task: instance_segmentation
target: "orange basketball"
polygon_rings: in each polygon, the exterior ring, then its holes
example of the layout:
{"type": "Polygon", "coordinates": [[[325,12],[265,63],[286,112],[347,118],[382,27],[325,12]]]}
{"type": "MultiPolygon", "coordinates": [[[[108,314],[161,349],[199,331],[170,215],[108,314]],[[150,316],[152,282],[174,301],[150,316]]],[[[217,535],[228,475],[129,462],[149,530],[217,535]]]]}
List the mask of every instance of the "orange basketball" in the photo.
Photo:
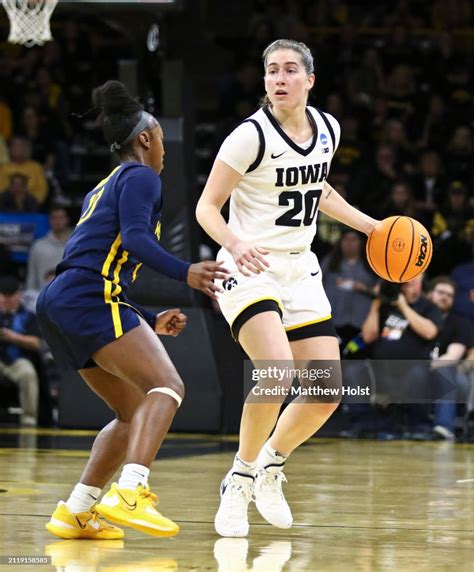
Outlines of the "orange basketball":
{"type": "Polygon", "coordinates": [[[431,238],[427,230],[415,219],[405,216],[392,216],[383,220],[378,228],[371,233],[367,241],[366,248],[368,262],[375,273],[385,280],[395,282],[407,282],[426,270],[431,260],[433,248],[431,238]]]}

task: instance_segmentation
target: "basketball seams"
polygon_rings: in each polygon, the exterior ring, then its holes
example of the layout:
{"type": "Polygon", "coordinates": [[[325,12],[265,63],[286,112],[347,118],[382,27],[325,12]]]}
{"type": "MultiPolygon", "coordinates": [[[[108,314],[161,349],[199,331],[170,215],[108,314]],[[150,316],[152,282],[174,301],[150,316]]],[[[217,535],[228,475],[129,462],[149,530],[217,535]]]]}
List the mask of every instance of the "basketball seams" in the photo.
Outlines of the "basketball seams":
{"type": "Polygon", "coordinates": [[[403,282],[402,281],[403,276],[407,270],[410,263],[413,251],[415,235],[414,227],[413,222],[410,217],[407,217],[410,223],[412,232],[411,237],[411,244],[410,251],[405,268],[404,269],[399,278],[399,282],[403,282]]]}
{"type": "Polygon", "coordinates": [[[401,217],[402,216],[398,216],[393,222],[388,233],[385,245],[385,267],[387,275],[390,281],[393,281],[388,266],[388,248],[391,234],[393,229],[395,225],[401,217]]]}

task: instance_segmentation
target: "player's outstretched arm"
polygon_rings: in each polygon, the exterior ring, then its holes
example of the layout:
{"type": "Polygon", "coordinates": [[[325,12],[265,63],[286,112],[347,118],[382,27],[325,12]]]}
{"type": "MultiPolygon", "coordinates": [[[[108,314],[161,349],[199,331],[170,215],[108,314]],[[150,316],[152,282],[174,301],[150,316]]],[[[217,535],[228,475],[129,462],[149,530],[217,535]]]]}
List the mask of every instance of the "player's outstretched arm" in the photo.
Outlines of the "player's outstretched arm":
{"type": "Polygon", "coordinates": [[[346,225],[368,235],[372,232],[379,221],[368,216],[349,204],[332,186],[325,182],[322,193],[319,207],[321,211],[346,225]]]}

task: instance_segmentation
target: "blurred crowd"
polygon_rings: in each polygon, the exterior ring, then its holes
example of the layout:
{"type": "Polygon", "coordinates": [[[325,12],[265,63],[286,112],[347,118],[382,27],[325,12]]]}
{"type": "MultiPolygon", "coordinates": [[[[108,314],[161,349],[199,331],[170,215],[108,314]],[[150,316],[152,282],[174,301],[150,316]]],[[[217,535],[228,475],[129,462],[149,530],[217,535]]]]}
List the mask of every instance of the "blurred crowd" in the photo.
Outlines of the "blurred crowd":
{"type": "Polygon", "coordinates": [[[69,203],[67,194],[72,182],[83,175],[81,156],[87,147],[101,142],[100,135],[90,128],[94,123],[94,117],[80,116],[90,109],[90,95],[93,87],[115,75],[119,58],[127,53],[125,41],[109,34],[107,29],[81,23],[77,20],[65,20],[55,35],[55,39],[41,47],[26,48],[14,47],[6,43],[0,46],[0,212],[48,212],[51,204],[59,200],[69,203]]]}
{"type": "MultiPolygon", "coordinates": [[[[458,388],[458,367],[472,357],[472,328],[474,321],[474,149],[473,6],[468,0],[436,1],[393,0],[374,6],[373,2],[333,0],[248,0],[252,13],[247,30],[210,28],[206,32],[231,63],[230,72],[214,77],[217,95],[213,118],[215,126],[212,158],[226,134],[256,110],[263,92],[261,53],[266,44],[281,36],[307,42],[315,55],[316,83],[309,103],[335,116],[341,124],[342,138],[331,168],[329,182],[351,203],[377,218],[404,213],[421,221],[432,234],[434,253],[427,277],[403,286],[390,301],[382,304],[381,285],[366,263],[364,238],[320,213],[314,249],[320,259],[344,358],[410,359],[451,361],[450,378],[459,390],[431,423],[441,438],[454,438],[453,402],[468,403],[470,398],[458,388]]],[[[100,143],[100,134],[88,128],[94,118],[75,118],[71,112],[88,112],[92,87],[114,76],[119,55],[126,54],[126,43],[68,19],[45,47],[0,52],[0,224],[0,332],[0,391],[10,383],[19,387],[21,422],[34,425],[42,411],[36,402],[51,361],[33,326],[34,303],[39,289],[51,279],[71,230],[66,206],[71,182],[83,176],[80,147],[100,143]],[[28,244],[23,259],[12,247],[13,220],[23,236],[30,231],[11,216],[39,214],[45,218],[47,233],[28,244]],[[22,360],[32,359],[38,373],[37,379],[22,360]]],[[[429,422],[427,411],[403,409],[411,434],[422,434],[418,427],[429,422]]],[[[347,412],[358,435],[374,430],[359,421],[370,417],[365,410],[350,405],[347,412]]],[[[401,411],[395,411],[390,428],[384,427],[384,434],[397,434],[401,411]]],[[[369,409],[388,405],[371,403],[369,409]]],[[[43,395],[52,394],[49,385],[43,395]]]]}

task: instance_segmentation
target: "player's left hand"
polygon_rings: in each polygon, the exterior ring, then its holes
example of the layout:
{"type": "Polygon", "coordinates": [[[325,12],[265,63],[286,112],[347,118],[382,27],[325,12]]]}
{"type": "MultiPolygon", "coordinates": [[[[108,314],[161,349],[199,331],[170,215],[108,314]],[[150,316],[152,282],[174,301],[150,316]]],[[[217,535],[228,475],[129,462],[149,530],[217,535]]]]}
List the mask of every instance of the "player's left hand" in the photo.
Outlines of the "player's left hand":
{"type": "Polygon", "coordinates": [[[187,316],[180,311],[180,309],[171,309],[157,314],[155,324],[155,333],[162,335],[170,335],[176,337],[183,331],[187,324],[187,316]]]}

